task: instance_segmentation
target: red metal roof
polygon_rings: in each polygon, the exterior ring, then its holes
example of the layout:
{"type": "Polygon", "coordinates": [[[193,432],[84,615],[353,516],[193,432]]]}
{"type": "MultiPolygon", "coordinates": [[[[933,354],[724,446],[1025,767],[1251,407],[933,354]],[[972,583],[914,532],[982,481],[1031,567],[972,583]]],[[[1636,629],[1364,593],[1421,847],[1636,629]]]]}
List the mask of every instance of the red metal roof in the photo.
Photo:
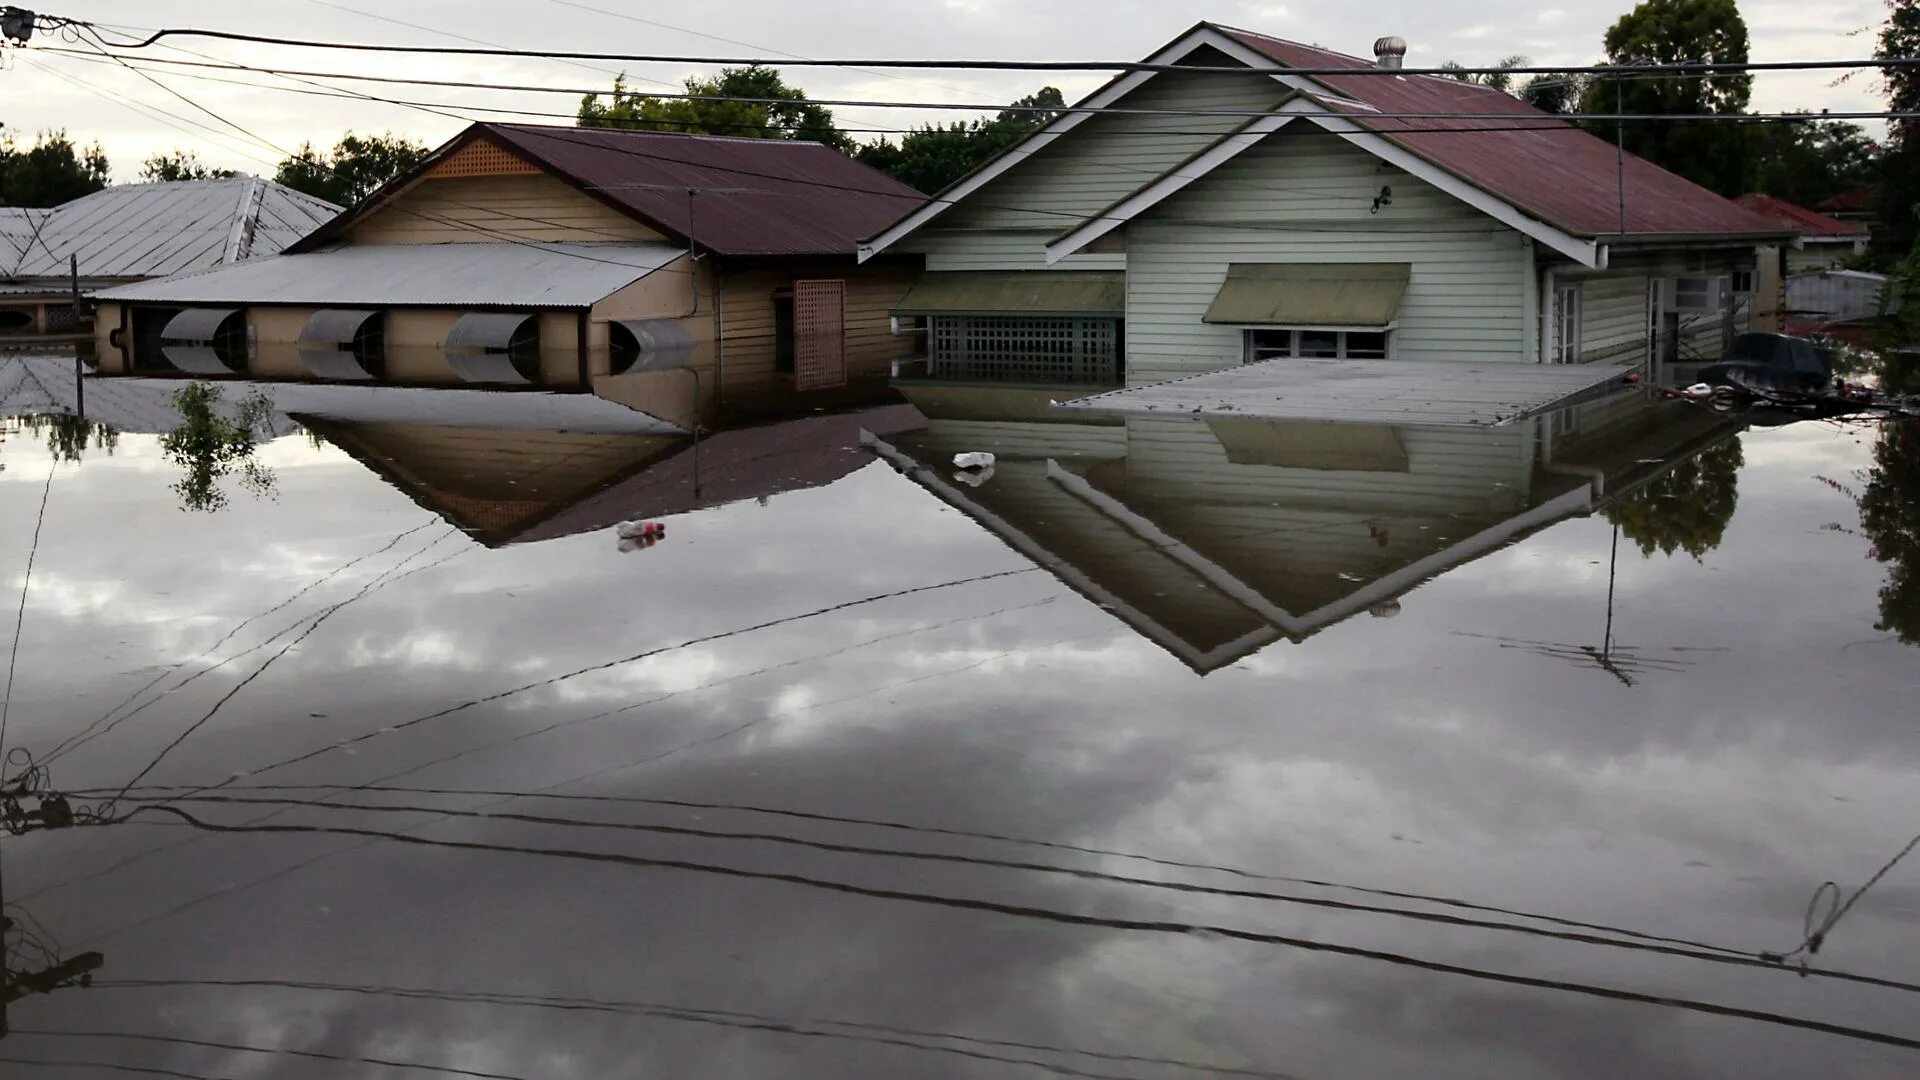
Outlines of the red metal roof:
{"type": "Polygon", "coordinates": [[[1879,191],[1871,186],[1862,186],[1843,193],[1835,197],[1816,204],[1815,210],[1828,214],[1839,213],[1872,213],[1877,207],[1879,191]]]}
{"type": "Polygon", "coordinates": [[[488,123],[474,129],[543,164],[603,200],[699,246],[723,255],[852,255],[861,240],[924,203],[924,194],[817,142],[586,128],[488,123]]]}
{"type": "MultiPolygon", "coordinates": [[[[1615,145],[1530,106],[1507,93],[1441,76],[1333,76],[1311,77],[1335,93],[1387,113],[1471,113],[1475,119],[1394,119],[1372,116],[1366,109],[1338,107],[1357,123],[1548,224],[1575,235],[1594,237],[1621,234],[1619,171],[1615,145]]],[[[1774,221],[1751,213],[1727,199],[1630,154],[1625,158],[1626,234],[1708,236],[1774,234],[1784,231],[1774,221]]],[[[1373,62],[1244,30],[1217,26],[1222,33],[1286,66],[1306,68],[1372,68],[1373,62]]]]}
{"type": "Polygon", "coordinates": [[[1865,237],[1869,231],[1859,224],[1839,220],[1775,197],[1763,194],[1747,194],[1737,198],[1735,202],[1747,209],[1781,223],[1805,236],[1816,236],[1848,239],[1865,237]]]}

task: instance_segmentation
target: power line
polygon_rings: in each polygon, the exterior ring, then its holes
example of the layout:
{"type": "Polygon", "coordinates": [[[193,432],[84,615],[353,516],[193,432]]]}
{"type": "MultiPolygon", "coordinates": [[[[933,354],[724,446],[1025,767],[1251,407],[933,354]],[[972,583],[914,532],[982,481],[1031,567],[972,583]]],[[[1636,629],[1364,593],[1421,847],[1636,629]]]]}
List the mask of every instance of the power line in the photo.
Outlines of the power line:
{"type": "MultiPolygon", "coordinates": [[[[32,577],[52,484],[58,465],[56,460],[49,468],[27,558],[14,630],[12,635],[4,694],[0,696],[0,762],[4,761],[4,746],[14,688],[18,657],[32,577]]],[[[4,775],[0,775],[0,784],[5,781],[4,775]]]]}
{"type": "Polygon", "coordinates": [[[203,1039],[142,1033],[101,1031],[60,1031],[14,1028],[10,1034],[40,1038],[72,1038],[94,1040],[136,1041],[255,1054],[271,1055],[341,1063],[403,1069],[488,1080],[528,1080],[517,1075],[386,1059],[330,1054],[314,1051],[256,1046],[203,1039]]]}
{"type": "MultiPolygon", "coordinates": [[[[1299,116],[1356,120],[1457,120],[1503,125],[1495,130],[1553,121],[1552,126],[1564,127],[1578,121],[1603,122],[1726,122],[1902,119],[1920,117],[1920,112],[1879,111],[1752,113],[1587,113],[1551,114],[1542,112],[1394,111],[1364,109],[1303,113],[1299,116]]],[[[1272,116],[1272,110],[1242,109],[1153,108],[1075,105],[1050,106],[1013,104],[984,106],[960,103],[871,99],[806,99],[811,104],[840,107],[928,110],[1021,112],[1049,116],[1069,114],[1163,117],[1211,117],[1248,120],[1272,116]]],[[[268,74],[464,89],[549,93],[570,96],[606,96],[606,89],[433,79],[304,70],[235,63],[194,62],[158,57],[142,57],[147,63],[246,71],[268,74]]],[[[791,99],[728,95],[644,92],[658,99],[770,105],[793,104],[791,99]]],[[[40,46],[33,51],[78,54],[79,50],[40,46]]],[[[1286,74],[1306,73],[1296,69],[1287,69],[1286,74]]]]}
{"type": "MultiPolygon", "coordinates": [[[[1463,75],[1550,75],[1636,73],[1736,74],[1766,71],[1897,70],[1920,66],[1920,58],[1745,62],[1692,62],[1620,65],[1417,68],[1383,68],[1357,60],[1353,67],[1284,67],[1276,63],[1273,69],[1132,61],[1036,61],[969,59],[802,58],[741,57],[403,45],[382,43],[340,42],[192,28],[162,28],[140,40],[108,43],[118,48],[144,49],[170,37],[194,37],[287,47],[360,52],[582,60],[728,67],[781,66],[898,68],[902,69],[1150,73],[1197,73],[1242,75],[1264,71],[1309,76],[1430,76],[1456,79],[1463,75]]],[[[68,25],[91,28],[94,24],[80,20],[60,20],[68,25]]]]}

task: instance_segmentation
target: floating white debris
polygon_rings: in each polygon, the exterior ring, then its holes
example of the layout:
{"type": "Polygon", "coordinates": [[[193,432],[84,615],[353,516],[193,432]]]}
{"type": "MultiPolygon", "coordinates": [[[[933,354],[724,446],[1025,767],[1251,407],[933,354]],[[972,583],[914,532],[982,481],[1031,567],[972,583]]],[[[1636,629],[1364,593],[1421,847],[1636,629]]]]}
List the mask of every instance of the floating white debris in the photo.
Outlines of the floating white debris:
{"type": "Polygon", "coordinates": [[[984,469],[994,467],[996,460],[995,455],[983,452],[960,453],[954,457],[954,465],[961,469],[984,469]]]}

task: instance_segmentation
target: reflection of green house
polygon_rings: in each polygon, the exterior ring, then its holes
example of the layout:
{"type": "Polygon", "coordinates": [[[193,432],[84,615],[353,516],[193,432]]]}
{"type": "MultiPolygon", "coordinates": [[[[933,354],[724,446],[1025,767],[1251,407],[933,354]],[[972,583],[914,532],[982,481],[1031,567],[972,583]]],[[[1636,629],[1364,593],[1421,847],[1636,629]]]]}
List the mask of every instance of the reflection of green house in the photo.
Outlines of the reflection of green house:
{"type": "Polygon", "coordinates": [[[1039,394],[948,386],[914,391],[914,401],[930,417],[927,430],[875,445],[925,487],[1203,674],[1225,666],[1279,639],[1301,640],[1362,612],[1391,613],[1397,598],[1422,583],[1556,521],[1588,513],[1735,429],[1715,415],[1626,394],[1545,419],[1492,428],[1404,428],[1253,421],[1134,420],[1061,422],[1039,394]],[[998,459],[989,478],[955,474],[954,453],[992,451],[998,459]]]}

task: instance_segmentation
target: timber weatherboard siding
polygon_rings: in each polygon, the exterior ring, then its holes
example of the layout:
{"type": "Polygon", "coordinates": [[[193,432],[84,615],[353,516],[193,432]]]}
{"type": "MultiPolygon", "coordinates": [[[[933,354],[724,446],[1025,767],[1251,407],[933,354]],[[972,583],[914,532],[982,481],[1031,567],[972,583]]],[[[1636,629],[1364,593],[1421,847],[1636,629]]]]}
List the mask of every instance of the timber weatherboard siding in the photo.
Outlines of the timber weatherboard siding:
{"type": "Polygon", "coordinates": [[[1128,383],[1133,386],[1228,367],[1243,359],[1242,333],[1238,328],[1204,325],[1201,320],[1223,283],[1229,265],[1238,262],[1390,262],[1411,264],[1411,279],[1399,309],[1393,352],[1397,359],[1527,360],[1528,319],[1525,299],[1532,267],[1531,248],[1518,233],[1331,134],[1282,132],[1138,218],[1128,226],[1128,383]],[[1374,214],[1373,199],[1390,186],[1393,201],[1374,214]]]}
{"type": "Polygon", "coordinates": [[[511,176],[424,179],[354,226],[349,234],[354,244],[496,243],[506,240],[558,243],[630,242],[661,242],[662,234],[559,180],[545,175],[515,175],[511,176]]]}
{"type": "MultiPolygon", "coordinates": [[[[1085,122],[972,194],[902,245],[901,250],[925,254],[929,271],[980,269],[1044,269],[1046,243],[1122,199],[1246,122],[1245,116],[1119,114],[1100,116],[1085,122]]],[[[1171,73],[1160,75],[1114,104],[1122,109],[1265,111],[1279,104],[1291,91],[1265,74],[1250,72],[1245,75],[1171,73]]],[[[1123,269],[1127,260],[1123,254],[1082,253],[1056,264],[1055,269],[1123,269]]]]}

